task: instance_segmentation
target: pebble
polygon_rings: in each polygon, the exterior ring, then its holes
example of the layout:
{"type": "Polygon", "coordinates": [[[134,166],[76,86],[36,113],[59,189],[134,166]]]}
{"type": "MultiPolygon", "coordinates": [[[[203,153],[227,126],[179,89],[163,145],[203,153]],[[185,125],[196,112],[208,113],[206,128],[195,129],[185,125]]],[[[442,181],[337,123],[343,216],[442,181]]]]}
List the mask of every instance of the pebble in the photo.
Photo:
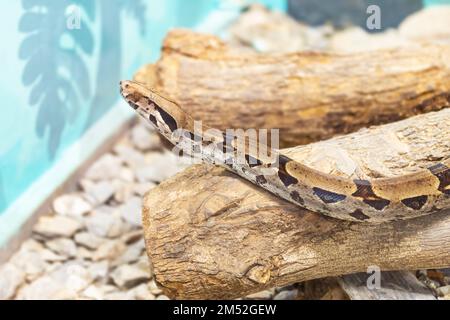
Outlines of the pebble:
{"type": "Polygon", "coordinates": [[[61,215],[65,215],[69,216],[78,217],[82,216],[92,210],[92,205],[84,199],[81,195],[75,194],[69,194],[61,196],[54,200],[53,204],[53,208],[56,213],[61,215]]]}
{"type": "Polygon", "coordinates": [[[78,261],[70,261],[62,265],[50,273],[50,277],[56,281],[62,284],[64,288],[68,289],[69,291],[78,293],[88,287],[92,283],[93,279],[87,268],[83,266],[82,262],[78,261]]]}
{"type": "Polygon", "coordinates": [[[96,300],[102,300],[104,297],[104,293],[101,288],[95,285],[91,285],[85,289],[82,294],[84,297],[96,300]]]}
{"type": "Polygon", "coordinates": [[[112,198],[115,192],[115,189],[112,183],[108,181],[101,181],[97,183],[89,180],[82,180],[80,183],[83,189],[86,193],[88,198],[94,206],[98,206],[103,204],[107,202],[111,198],[112,198]]]}
{"type": "Polygon", "coordinates": [[[144,283],[143,283],[132,289],[132,290],[136,299],[139,300],[154,300],[155,298],[155,296],[150,292],[148,284],[144,283]]]}
{"type": "Polygon", "coordinates": [[[63,238],[58,238],[56,239],[50,240],[45,243],[48,248],[60,256],[62,256],[68,258],[75,257],[77,254],[77,248],[75,243],[71,239],[63,238]]]}
{"type": "Polygon", "coordinates": [[[80,222],[71,218],[64,216],[42,216],[38,221],[36,225],[34,226],[33,231],[38,234],[48,238],[55,237],[70,237],[74,235],[82,226],[80,222]]]}
{"type": "Polygon", "coordinates": [[[181,165],[181,161],[179,160],[177,156],[170,152],[166,152],[162,153],[158,152],[153,152],[146,154],[146,164],[136,168],[135,172],[137,180],[142,183],[147,182],[160,182],[174,175],[186,167],[186,165],[181,165]],[[148,165],[149,162],[152,165],[148,165]]]}
{"type": "Polygon", "coordinates": [[[292,290],[285,290],[278,293],[274,296],[274,300],[295,300],[298,294],[298,290],[294,289],[292,290]]]}
{"type": "Polygon", "coordinates": [[[450,295],[450,285],[446,285],[448,286],[443,286],[436,289],[437,294],[442,297],[448,295],[450,295]]]}
{"type": "Polygon", "coordinates": [[[116,180],[113,182],[115,190],[114,197],[114,198],[117,202],[122,203],[123,203],[129,200],[134,194],[135,184],[133,183],[126,183],[122,181],[118,180],[116,180]]]}
{"type": "Polygon", "coordinates": [[[39,253],[43,260],[44,260],[47,262],[51,262],[51,263],[64,261],[67,260],[67,257],[57,254],[54,252],[48,249],[44,248],[39,253]]]}
{"type": "Polygon", "coordinates": [[[110,260],[114,259],[125,251],[126,247],[124,243],[120,241],[114,240],[109,240],[104,243],[97,249],[93,255],[92,259],[95,261],[106,260],[110,260]]]}
{"type": "Polygon", "coordinates": [[[34,280],[33,282],[26,286],[18,292],[17,297],[18,300],[51,300],[74,299],[77,297],[77,293],[67,288],[61,283],[51,278],[51,277],[47,275],[34,280]]]}
{"type": "Polygon", "coordinates": [[[150,279],[150,275],[146,272],[140,268],[134,265],[123,265],[118,267],[111,273],[111,277],[116,285],[122,288],[131,288],[136,286],[150,279]]]}
{"type": "Polygon", "coordinates": [[[159,136],[154,132],[150,132],[148,129],[141,125],[136,125],[131,131],[130,137],[132,142],[136,148],[142,151],[147,151],[153,149],[159,148],[161,142],[159,136]]]}
{"type": "Polygon", "coordinates": [[[131,197],[121,208],[121,214],[122,218],[133,226],[140,226],[142,222],[141,221],[142,201],[140,197],[131,197]]]}
{"type": "Polygon", "coordinates": [[[126,245],[132,244],[142,239],[143,237],[143,231],[142,229],[138,229],[138,230],[131,231],[124,234],[121,238],[121,239],[126,245]]]}
{"type": "Polygon", "coordinates": [[[97,249],[101,244],[105,242],[106,239],[103,238],[96,235],[92,233],[86,232],[80,232],[75,235],[74,239],[77,244],[86,248],[93,250],[97,249]]]}
{"type": "Polygon", "coordinates": [[[45,271],[47,267],[47,263],[41,255],[40,252],[24,250],[21,250],[11,258],[10,262],[11,262],[26,274],[26,280],[31,281],[38,277],[45,271]]]}
{"type": "Polygon", "coordinates": [[[120,217],[120,212],[114,208],[108,207],[102,207],[93,211],[86,219],[86,225],[88,232],[97,236],[105,238],[107,237],[112,238],[119,236],[124,231],[125,227],[120,217]]]}
{"type": "Polygon", "coordinates": [[[114,151],[121,160],[133,170],[138,167],[146,164],[146,160],[144,155],[140,152],[139,152],[131,146],[122,144],[120,144],[114,148],[114,151]]]}
{"type": "Polygon", "coordinates": [[[123,254],[118,257],[112,263],[113,266],[115,266],[132,263],[137,262],[141,256],[142,252],[144,251],[145,245],[142,245],[143,241],[143,240],[131,245],[127,246],[126,250],[123,253],[123,254]]]}
{"type": "Polygon", "coordinates": [[[152,294],[156,296],[161,294],[162,292],[163,291],[159,288],[154,280],[150,281],[148,285],[149,289],[149,290],[152,294]]]}
{"type": "Polygon", "coordinates": [[[156,186],[156,184],[151,182],[144,182],[142,183],[137,183],[134,185],[134,189],[133,189],[136,194],[142,197],[154,187],[156,186]]]}
{"type": "Polygon", "coordinates": [[[247,299],[267,300],[271,299],[274,293],[274,290],[266,290],[262,291],[246,296],[247,299]]]}
{"type": "Polygon", "coordinates": [[[132,291],[125,292],[123,291],[117,291],[113,292],[106,294],[104,298],[107,300],[135,300],[134,292],[132,291]]]}
{"type": "Polygon", "coordinates": [[[6,264],[0,267],[0,300],[6,300],[10,299],[14,297],[18,288],[24,283],[25,279],[25,273],[17,267],[10,263],[6,263],[6,264]]]}
{"type": "Polygon", "coordinates": [[[77,250],[76,257],[85,260],[93,260],[94,258],[94,252],[85,248],[86,247],[77,247],[77,250]]]}
{"type": "Polygon", "coordinates": [[[93,280],[94,281],[103,279],[107,277],[109,270],[109,261],[100,261],[102,262],[97,262],[89,264],[87,267],[87,269],[90,275],[93,280]]]}
{"type": "Polygon", "coordinates": [[[111,154],[106,154],[94,163],[87,171],[84,178],[95,181],[114,179],[119,171],[120,171],[122,167],[122,163],[121,159],[111,154]]]}

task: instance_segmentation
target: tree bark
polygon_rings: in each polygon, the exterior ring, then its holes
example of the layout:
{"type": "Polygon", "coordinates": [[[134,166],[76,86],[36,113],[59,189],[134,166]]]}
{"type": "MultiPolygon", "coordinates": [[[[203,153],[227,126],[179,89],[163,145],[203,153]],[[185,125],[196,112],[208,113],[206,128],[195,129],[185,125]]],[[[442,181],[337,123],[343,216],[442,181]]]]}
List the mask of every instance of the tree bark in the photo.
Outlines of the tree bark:
{"type": "Polygon", "coordinates": [[[391,122],[429,111],[450,106],[450,46],[438,45],[420,45],[411,47],[345,55],[304,52],[285,54],[260,54],[238,51],[228,46],[216,37],[183,30],[173,30],[165,39],[161,58],[155,65],[144,68],[137,76],[138,81],[145,82],[170,96],[195,118],[212,127],[221,129],[232,128],[280,128],[280,147],[286,147],[308,143],[331,137],[337,134],[353,132],[362,127],[391,122]]]}
{"type": "MultiPolygon", "coordinates": [[[[442,268],[450,265],[450,212],[444,212],[410,220],[375,225],[335,220],[300,208],[268,193],[219,167],[204,165],[195,165],[148,192],[144,201],[143,222],[148,255],[153,265],[156,280],[168,297],[182,299],[219,298],[236,298],[268,288],[312,279],[366,271],[369,266],[378,266],[383,270],[410,270],[422,268],[442,268]]],[[[363,130],[352,134],[284,151],[292,157],[322,171],[348,177],[363,178],[386,177],[405,174],[427,166],[450,155],[450,108],[390,124],[363,130]]]]}

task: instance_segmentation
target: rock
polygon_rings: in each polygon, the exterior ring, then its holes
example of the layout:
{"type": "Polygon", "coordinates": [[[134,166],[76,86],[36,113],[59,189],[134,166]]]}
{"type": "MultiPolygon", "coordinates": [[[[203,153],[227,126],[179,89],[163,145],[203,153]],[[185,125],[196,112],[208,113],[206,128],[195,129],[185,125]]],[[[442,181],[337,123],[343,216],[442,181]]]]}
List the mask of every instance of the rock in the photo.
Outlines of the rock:
{"type": "Polygon", "coordinates": [[[106,180],[114,179],[119,171],[121,170],[122,164],[121,159],[111,154],[106,154],[94,163],[88,170],[85,175],[85,178],[91,180],[95,181],[106,180]]]}
{"type": "Polygon", "coordinates": [[[100,237],[106,237],[113,238],[118,236],[124,232],[125,227],[120,217],[120,213],[115,209],[111,207],[102,207],[94,210],[86,219],[86,225],[88,232],[100,237]]]}
{"type": "Polygon", "coordinates": [[[131,131],[131,140],[135,147],[141,151],[145,151],[158,148],[161,144],[160,138],[156,133],[152,133],[143,126],[137,124],[131,131]]]}
{"type": "Polygon", "coordinates": [[[122,167],[121,171],[118,174],[117,178],[122,181],[125,182],[130,182],[130,183],[135,181],[135,176],[133,170],[127,167],[122,167]]]}
{"type": "Polygon", "coordinates": [[[361,28],[359,27],[350,27],[334,34],[331,39],[331,49],[340,53],[351,53],[371,51],[376,50],[393,48],[410,45],[411,41],[399,35],[398,30],[390,30],[376,34],[370,34],[361,28]]]}
{"type": "Polygon", "coordinates": [[[142,197],[154,187],[156,186],[156,184],[151,182],[145,182],[143,183],[138,183],[134,185],[134,193],[142,197]]]}
{"type": "Polygon", "coordinates": [[[155,298],[155,296],[151,293],[147,284],[145,283],[143,283],[130,290],[133,291],[133,294],[137,300],[154,300],[155,298]]]}
{"type": "Polygon", "coordinates": [[[127,201],[120,209],[122,218],[133,226],[141,226],[142,221],[141,220],[142,202],[141,198],[137,197],[133,197],[127,201]]]}
{"type": "Polygon", "coordinates": [[[115,200],[120,203],[123,203],[129,200],[134,194],[134,183],[124,182],[120,180],[115,180],[113,182],[115,190],[114,197],[115,200]]]}
{"type": "Polygon", "coordinates": [[[87,260],[93,260],[94,258],[94,252],[85,248],[86,247],[77,247],[77,252],[76,256],[78,259],[87,260]]]}
{"type": "Polygon", "coordinates": [[[8,263],[0,267],[0,300],[8,300],[14,297],[18,288],[24,283],[25,279],[25,273],[14,265],[10,263],[8,263]]]}
{"type": "Polygon", "coordinates": [[[59,283],[70,292],[78,293],[88,287],[93,281],[93,279],[87,269],[83,266],[81,262],[75,261],[70,261],[72,262],[67,262],[49,274],[51,278],[59,283]]]}
{"type": "Polygon", "coordinates": [[[72,240],[65,238],[58,238],[56,239],[50,240],[46,242],[46,246],[51,250],[56,253],[60,255],[68,258],[75,257],[77,253],[77,248],[75,244],[72,240]]]}
{"type": "Polygon", "coordinates": [[[116,285],[122,288],[131,288],[136,286],[143,282],[149,280],[150,276],[147,272],[145,272],[140,268],[133,265],[123,265],[118,267],[111,273],[111,277],[116,285]]]}
{"type": "Polygon", "coordinates": [[[133,300],[135,299],[133,291],[124,292],[122,291],[114,291],[116,292],[112,292],[105,295],[105,299],[108,300],[133,300]]]}
{"type": "Polygon", "coordinates": [[[32,281],[41,275],[47,268],[47,264],[39,252],[33,251],[21,250],[13,256],[9,261],[13,264],[26,274],[26,278],[28,281],[32,281]]]}
{"type": "Polygon", "coordinates": [[[136,168],[135,172],[137,180],[142,183],[145,182],[160,182],[174,175],[186,167],[187,164],[183,164],[179,158],[171,152],[166,152],[162,153],[158,152],[151,152],[146,154],[146,163],[136,168]]]}
{"type": "Polygon", "coordinates": [[[95,285],[91,285],[85,289],[82,293],[83,296],[88,298],[98,300],[102,300],[104,297],[104,293],[101,289],[101,288],[95,285]]]}
{"type": "Polygon", "coordinates": [[[67,256],[64,256],[57,254],[54,252],[48,249],[44,248],[39,253],[43,260],[47,261],[48,262],[60,262],[65,261],[67,260],[67,256]]]}
{"type": "Polygon", "coordinates": [[[137,242],[134,244],[127,247],[123,254],[113,261],[112,265],[115,266],[133,263],[139,260],[144,249],[143,242],[145,241],[142,239],[141,241],[137,242]]]}
{"type": "Polygon", "coordinates": [[[267,300],[271,299],[274,293],[274,291],[272,290],[265,290],[246,296],[247,299],[267,300]]]}
{"type": "Polygon", "coordinates": [[[450,295],[450,285],[445,286],[441,287],[440,287],[436,289],[437,294],[441,297],[448,295],[450,295]]]}
{"type": "Polygon", "coordinates": [[[93,281],[95,281],[103,279],[108,275],[109,267],[109,262],[107,261],[103,261],[99,262],[93,263],[87,266],[87,269],[93,281]]]}
{"type": "Polygon", "coordinates": [[[156,296],[161,294],[162,292],[163,291],[159,288],[154,280],[153,280],[148,283],[148,285],[149,289],[152,294],[156,296]]]}
{"type": "Polygon", "coordinates": [[[69,216],[78,217],[82,216],[91,210],[92,210],[92,205],[84,199],[81,195],[75,194],[69,194],[58,197],[54,200],[53,204],[53,208],[56,213],[61,215],[65,215],[69,216]]]}
{"type": "Polygon", "coordinates": [[[77,296],[76,292],[67,289],[64,285],[48,276],[44,276],[37,279],[28,285],[19,290],[17,297],[18,300],[54,300],[71,299],[75,299],[77,296]]]}
{"type": "Polygon", "coordinates": [[[93,256],[93,260],[96,261],[105,260],[109,260],[113,259],[118,256],[119,256],[125,251],[126,247],[121,241],[112,240],[108,240],[110,241],[107,241],[101,245],[99,247],[95,252],[93,256]]]}
{"type": "Polygon", "coordinates": [[[294,289],[292,290],[285,290],[278,293],[274,296],[274,300],[295,300],[298,294],[298,290],[294,289]]]}
{"type": "Polygon", "coordinates": [[[39,219],[37,223],[33,229],[34,232],[45,237],[64,237],[68,238],[73,236],[82,226],[80,222],[71,218],[64,216],[44,216],[39,219]]]}
{"type": "Polygon", "coordinates": [[[153,277],[153,269],[149,262],[149,260],[145,252],[145,250],[143,254],[135,264],[135,266],[139,268],[146,273],[150,275],[150,278],[153,277]]]}
{"type": "Polygon", "coordinates": [[[39,242],[32,238],[25,240],[22,244],[20,248],[21,251],[35,251],[39,252],[44,249],[44,245],[40,242],[39,242]]]}
{"type": "Polygon", "coordinates": [[[99,237],[92,233],[86,232],[80,232],[75,235],[74,239],[77,244],[86,248],[93,250],[97,249],[101,244],[105,242],[106,239],[99,237]]]}
{"type": "Polygon", "coordinates": [[[93,182],[89,180],[82,180],[81,184],[83,189],[87,194],[87,198],[96,206],[101,205],[105,203],[114,195],[115,189],[112,183],[108,181],[101,181],[97,183],[93,182]]]}
{"type": "MultiPolygon", "coordinates": [[[[142,239],[143,239],[143,230],[141,229],[137,230],[134,230],[124,234],[121,238],[121,239],[125,244],[129,245],[134,243],[142,239]]],[[[145,243],[143,243],[143,244],[145,248],[145,243]]]]}
{"type": "Polygon", "coordinates": [[[443,39],[449,41],[450,39],[450,5],[441,5],[439,6],[432,6],[417,12],[407,17],[399,26],[399,31],[402,36],[413,39],[424,40],[443,39]]]}
{"type": "Polygon", "coordinates": [[[123,162],[131,168],[134,169],[140,166],[145,165],[146,161],[144,155],[140,152],[139,152],[132,147],[127,145],[119,145],[114,148],[114,151],[123,162]]]}

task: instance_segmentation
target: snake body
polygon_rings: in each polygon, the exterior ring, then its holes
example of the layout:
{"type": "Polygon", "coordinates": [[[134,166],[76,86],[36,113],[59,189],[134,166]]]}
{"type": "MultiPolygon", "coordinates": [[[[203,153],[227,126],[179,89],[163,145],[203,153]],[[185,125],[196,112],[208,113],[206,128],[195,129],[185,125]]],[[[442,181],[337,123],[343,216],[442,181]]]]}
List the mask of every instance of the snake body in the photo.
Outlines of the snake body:
{"type": "MultiPolygon", "coordinates": [[[[385,221],[407,219],[437,212],[450,208],[450,157],[427,168],[404,176],[389,178],[379,178],[368,180],[354,180],[324,173],[309,167],[290,158],[277,150],[270,150],[276,161],[270,160],[246,149],[244,156],[245,164],[238,157],[237,137],[216,129],[203,133],[199,138],[194,129],[194,120],[173,101],[139,83],[130,81],[121,81],[121,94],[131,107],[154,126],[168,140],[186,153],[200,158],[204,161],[220,165],[270,192],[303,208],[329,216],[345,220],[379,223],[385,221]]],[[[244,145],[252,145],[254,142],[246,138],[244,145]]]]}

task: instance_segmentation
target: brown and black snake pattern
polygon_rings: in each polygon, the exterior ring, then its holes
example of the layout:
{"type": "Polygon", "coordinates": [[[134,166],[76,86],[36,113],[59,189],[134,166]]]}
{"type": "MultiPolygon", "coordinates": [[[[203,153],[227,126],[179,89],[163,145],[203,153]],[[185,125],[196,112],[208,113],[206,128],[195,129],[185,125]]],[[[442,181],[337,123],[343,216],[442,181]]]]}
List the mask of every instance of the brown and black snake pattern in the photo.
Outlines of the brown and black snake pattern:
{"type": "MultiPolygon", "coordinates": [[[[275,159],[268,160],[245,149],[244,164],[238,157],[239,152],[236,142],[238,137],[216,130],[208,130],[199,136],[194,133],[194,121],[176,103],[139,83],[128,81],[121,81],[121,93],[124,98],[141,116],[154,125],[161,134],[183,151],[211,163],[219,164],[259,186],[289,201],[309,210],[345,220],[371,222],[376,223],[393,220],[406,219],[433,213],[450,208],[450,158],[415,173],[393,178],[379,178],[370,180],[353,180],[323,173],[302,164],[275,150],[270,150],[275,159]]],[[[245,146],[254,143],[249,137],[245,137],[245,146]]]]}

